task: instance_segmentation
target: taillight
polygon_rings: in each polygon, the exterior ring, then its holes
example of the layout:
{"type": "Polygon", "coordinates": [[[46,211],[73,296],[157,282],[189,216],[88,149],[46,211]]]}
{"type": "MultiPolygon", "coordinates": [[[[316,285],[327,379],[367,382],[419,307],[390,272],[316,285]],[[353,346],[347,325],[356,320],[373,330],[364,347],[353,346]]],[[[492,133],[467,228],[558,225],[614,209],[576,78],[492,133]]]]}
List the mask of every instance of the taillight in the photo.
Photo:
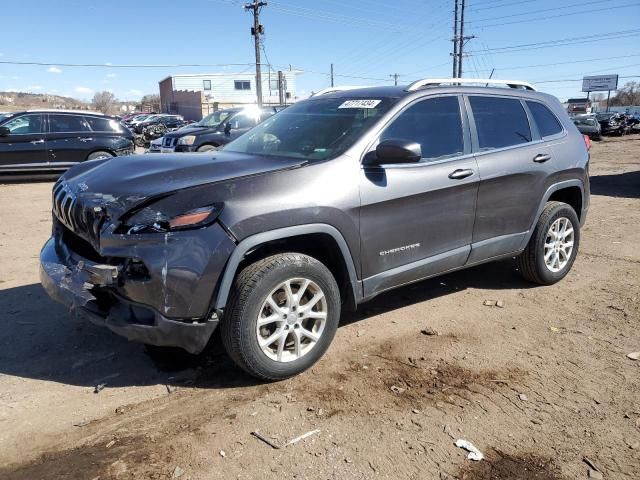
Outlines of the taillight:
{"type": "Polygon", "coordinates": [[[583,135],[584,140],[586,147],[588,151],[591,149],[592,143],[590,137],[587,135],[583,135]]]}

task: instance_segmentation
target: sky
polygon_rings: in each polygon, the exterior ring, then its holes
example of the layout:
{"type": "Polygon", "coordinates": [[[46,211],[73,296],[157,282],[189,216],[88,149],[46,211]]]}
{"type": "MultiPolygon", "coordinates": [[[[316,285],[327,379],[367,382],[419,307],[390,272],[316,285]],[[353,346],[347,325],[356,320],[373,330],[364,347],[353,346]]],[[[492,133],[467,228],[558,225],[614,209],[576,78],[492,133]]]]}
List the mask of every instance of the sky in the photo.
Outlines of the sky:
{"type": "MultiPolygon", "coordinates": [[[[239,0],[28,0],[15,2],[2,0],[0,56],[0,89],[64,95],[89,100],[96,91],[111,90],[119,100],[138,100],[143,94],[158,93],[158,81],[172,74],[254,71],[253,39],[250,33],[252,17],[239,0]],[[64,64],[133,65],[172,65],[152,68],[75,67],[64,64]],[[17,65],[3,62],[39,62],[53,65],[17,65]],[[183,67],[178,64],[220,65],[183,67]]],[[[263,63],[269,63],[273,70],[293,68],[306,72],[297,78],[299,97],[329,86],[330,63],[334,64],[336,85],[370,85],[393,84],[392,74],[399,74],[399,85],[424,77],[450,77],[454,0],[270,0],[260,14],[265,29],[263,63]]],[[[581,95],[579,80],[583,75],[620,74],[620,85],[628,81],[640,81],[640,0],[466,0],[465,35],[473,35],[464,48],[471,55],[464,58],[463,76],[486,78],[494,68],[493,78],[521,79],[535,83],[537,88],[564,99],[581,95]]]]}

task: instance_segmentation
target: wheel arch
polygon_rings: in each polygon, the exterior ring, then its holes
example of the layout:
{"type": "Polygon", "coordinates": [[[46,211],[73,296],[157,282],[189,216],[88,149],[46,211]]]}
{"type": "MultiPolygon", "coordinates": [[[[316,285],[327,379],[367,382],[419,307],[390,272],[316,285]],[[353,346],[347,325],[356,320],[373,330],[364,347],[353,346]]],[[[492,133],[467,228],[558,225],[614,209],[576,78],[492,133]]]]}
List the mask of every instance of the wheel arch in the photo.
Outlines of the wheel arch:
{"type": "Polygon", "coordinates": [[[580,222],[583,223],[584,213],[584,186],[582,181],[578,179],[573,179],[556,183],[550,186],[546,191],[542,198],[530,228],[521,245],[521,249],[525,248],[534,232],[536,224],[546,205],[550,201],[558,201],[566,203],[573,207],[580,222]]]}
{"type": "Polygon", "coordinates": [[[354,308],[362,298],[362,284],[357,278],[354,261],[344,237],[335,227],[327,224],[307,224],[263,232],[253,235],[242,240],[235,248],[227,263],[215,297],[214,306],[215,311],[219,313],[223,311],[228,299],[234,279],[244,266],[271,254],[289,251],[306,254],[312,256],[327,266],[331,271],[340,287],[344,300],[343,304],[349,308],[354,308]]]}

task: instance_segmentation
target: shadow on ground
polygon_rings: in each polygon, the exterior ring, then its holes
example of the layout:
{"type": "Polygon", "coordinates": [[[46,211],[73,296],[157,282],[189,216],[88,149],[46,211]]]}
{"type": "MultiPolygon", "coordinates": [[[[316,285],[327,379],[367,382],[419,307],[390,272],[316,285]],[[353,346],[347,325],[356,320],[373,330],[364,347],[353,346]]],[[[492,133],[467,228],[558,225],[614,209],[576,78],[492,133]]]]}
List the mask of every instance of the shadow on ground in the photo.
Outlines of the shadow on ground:
{"type": "Polygon", "coordinates": [[[614,197],[633,198],[640,198],[640,171],[634,171],[619,174],[603,175],[594,176],[590,177],[591,194],[598,195],[614,197]]]}
{"type": "MultiPolygon", "coordinates": [[[[65,307],[51,301],[39,284],[24,286],[0,290],[0,371],[0,375],[47,380],[66,384],[91,387],[103,383],[110,387],[149,385],[192,385],[204,388],[229,388],[256,384],[256,381],[236,368],[223,352],[219,338],[215,334],[206,351],[195,357],[179,349],[155,348],[127,341],[106,329],[70,316],[65,307]]],[[[488,264],[421,282],[382,294],[353,312],[344,312],[342,325],[365,320],[369,317],[469,288],[500,289],[526,288],[532,286],[519,278],[511,261],[488,264]]]]}

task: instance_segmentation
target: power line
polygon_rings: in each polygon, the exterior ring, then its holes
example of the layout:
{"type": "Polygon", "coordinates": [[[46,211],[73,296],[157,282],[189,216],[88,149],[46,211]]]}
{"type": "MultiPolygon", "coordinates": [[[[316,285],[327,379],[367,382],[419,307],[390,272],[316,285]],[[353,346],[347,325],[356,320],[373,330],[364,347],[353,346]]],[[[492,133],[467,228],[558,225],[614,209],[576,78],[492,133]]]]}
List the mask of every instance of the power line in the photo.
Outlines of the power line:
{"type": "MultiPolygon", "coordinates": [[[[591,9],[582,11],[563,14],[559,14],[551,16],[546,16],[535,18],[525,19],[499,23],[493,24],[482,25],[478,25],[479,27],[486,28],[516,24],[521,23],[528,23],[540,21],[556,19],[560,17],[566,17],[579,15],[583,15],[589,13],[610,10],[612,7],[605,7],[603,8],[591,9]]],[[[633,7],[640,6],[640,3],[630,3],[632,4],[618,5],[615,6],[616,9],[620,9],[633,7]]]]}
{"type": "Polygon", "coordinates": [[[219,67],[242,66],[252,66],[256,63],[235,63],[213,64],[194,63],[192,64],[114,64],[108,63],[104,64],[88,63],[71,63],[59,62],[55,63],[47,62],[23,61],[1,60],[0,64],[34,66],[54,66],[71,68],[80,67],[105,68],[177,68],[200,67],[219,67]]]}
{"type": "Polygon", "coordinates": [[[506,18],[510,18],[529,15],[533,14],[542,13],[576,7],[582,7],[590,5],[597,4],[609,3],[613,0],[594,0],[587,2],[582,2],[550,8],[528,11],[506,15],[501,15],[501,16],[485,18],[475,19],[467,23],[474,23],[486,21],[490,21],[502,19],[506,18]]]}
{"type": "MultiPolygon", "coordinates": [[[[487,52],[496,53],[502,53],[505,51],[520,51],[525,49],[542,48],[546,48],[551,46],[570,45],[576,43],[582,43],[583,40],[594,41],[603,41],[616,38],[626,38],[626,36],[630,36],[640,34],[640,29],[634,29],[632,30],[627,30],[603,33],[593,33],[588,35],[575,37],[570,37],[542,42],[512,45],[501,47],[496,47],[484,50],[487,52]]],[[[469,51],[468,54],[480,53],[483,51],[469,51]]]]}
{"type": "MultiPolygon", "coordinates": [[[[577,79],[561,79],[547,80],[537,81],[531,82],[535,84],[552,83],[576,82],[581,82],[584,80],[581,78],[577,79]]],[[[640,75],[631,75],[629,76],[619,76],[618,78],[622,79],[635,78],[640,78],[640,75]]]]}

